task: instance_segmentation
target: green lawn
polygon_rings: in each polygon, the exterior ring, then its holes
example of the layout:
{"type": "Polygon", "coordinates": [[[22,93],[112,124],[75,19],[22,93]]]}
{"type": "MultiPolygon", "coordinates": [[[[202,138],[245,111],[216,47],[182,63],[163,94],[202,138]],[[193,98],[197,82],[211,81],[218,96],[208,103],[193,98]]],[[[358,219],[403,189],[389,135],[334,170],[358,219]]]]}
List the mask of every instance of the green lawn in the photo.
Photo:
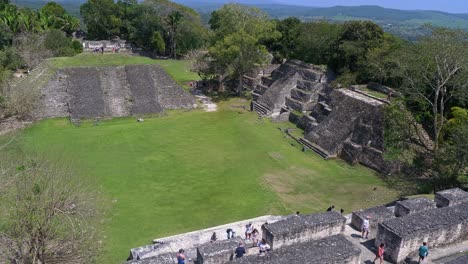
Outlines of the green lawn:
{"type": "MultiPolygon", "coordinates": [[[[47,153],[66,158],[79,166],[81,174],[92,176],[103,190],[110,202],[112,216],[106,224],[106,244],[102,263],[117,263],[125,259],[130,248],[150,243],[155,238],[198,229],[267,214],[286,214],[299,210],[304,213],[321,211],[332,204],[347,211],[382,203],[396,197],[396,192],[386,188],[383,182],[371,171],[359,166],[353,167],[334,160],[325,161],[312,153],[304,153],[280,132],[274,123],[258,122],[255,114],[221,106],[221,111],[208,113],[199,110],[188,112],[170,112],[167,116],[147,119],[142,123],[137,123],[133,118],[113,119],[94,127],[91,123],[78,127],[73,126],[65,119],[46,120],[24,131],[18,147],[27,152],[47,153]]],[[[239,102],[229,101],[222,104],[235,104],[239,102]]]]}
{"type": "MultiPolygon", "coordinates": [[[[46,154],[73,163],[79,174],[92,177],[105,194],[110,213],[105,223],[105,250],[98,263],[120,263],[127,257],[130,248],[148,244],[155,238],[171,235],[267,214],[289,214],[298,210],[304,213],[323,211],[332,204],[348,213],[352,210],[381,204],[397,197],[399,192],[387,188],[383,180],[366,168],[359,166],[350,166],[338,160],[324,160],[310,152],[302,152],[299,146],[277,129],[278,124],[259,120],[254,113],[246,112],[237,106],[249,103],[234,99],[227,101],[221,101],[217,112],[189,111],[170,111],[167,116],[148,118],[141,124],[130,118],[121,118],[103,121],[99,126],[86,121],[81,127],[72,126],[67,119],[45,120],[23,131],[13,147],[19,151],[46,154]]],[[[156,61],[138,57],[88,54],[66,59],[58,58],[53,61],[56,67],[65,67],[91,65],[117,65],[133,63],[145,63],[162,64],[180,83],[195,78],[194,74],[185,71],[184,62],[172,61],[156,61]]]]}

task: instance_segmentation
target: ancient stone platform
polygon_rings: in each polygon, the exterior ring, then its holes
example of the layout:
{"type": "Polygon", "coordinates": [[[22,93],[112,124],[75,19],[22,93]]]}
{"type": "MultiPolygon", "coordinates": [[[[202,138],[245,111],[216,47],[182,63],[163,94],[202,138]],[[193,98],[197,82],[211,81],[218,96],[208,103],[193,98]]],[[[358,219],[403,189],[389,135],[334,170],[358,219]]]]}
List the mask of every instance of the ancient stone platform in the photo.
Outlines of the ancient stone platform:
{"type": "Polygon", "coordinates": [[[384,206],[376,206],[378,207],[367,208],[369,209],[360,210],[353,212],[352,211],[351,226],[354,228],[359,231],[360,231],[364,220],[367,216],[369,216],[370,228],[372,229],[376,229],[379,223],[392,218],[394,217],[394,213],[389,209],[384,206]]]}
{"type": "Polygon", "coordinates": [[[342,235],[334,235],[328,237],[283,247],[272,251],[264,255],[256,255],[244,257],[230,262],[226,262],[226,264],[230,263],[237,264],[290,264],[319,263],[336,263],[357,264],[361,264],[361,250],[355,246],[342,235]]]}
{"type": "Polygon", "coordinates": [[[459,188],[455,188],[446,190],[438,192],[437,192],[435,196],[435,200],[437,207],[443,207],[456,205],[464,202],[468,202],[468,192],[464,191],[459,188]]]}
{"type": "Polygon", "coordinates": [[[197,264],[222,264],[231,260],[233,260],[234,256],[234,252],[240,242],[244,242],[241,237],[236,237],[232,239],[217,241],[212,243],[208,243],[197,248],[197,264]]]}
{"type": "Polygon", "coordinates": [[[382,243],[386,243],[386,257],[393,262],[398,263],[402,261],[409,255],[419,248],[423,241],[427,241],[432,248],[435,248],[454,243],[468,238],[468,203],[465,203],[448,207],[438,208],[410,214],[385,221],[378,226],[378,231],[375,245],[382,243]]]}
{"type": "Polygon", "coordinates": [[[395,216],[398,217],[413,213],[427,210],[436,208],[436,206],[435,202],[423,197],[419,197],[419,198],[403,200],[404,201],[397,201],[395,207],[395,216]]]}
{"type": "Polygon", "coordinates": [[[88,67],[60,69],[42,90],[42,109],[37,114],[39,118],[58,117],[69,117],[73,119],[115,117],[161,113],[168,109],[174,109],[183,108],[188,109],[196,107],[196,103],[193,97],[182,89],[159,65],[129,65],[116,67],[88,67]]]}
{"type": "Polygon", "coordinates": [[[339,234],[343,231],[346,220],[347,219],[337,212],[325,212],[327,213],[312,214],[308,215],[292,216],[274,223],[262,225],[262,230],[263,236],[272,249],[277,249],[292,244],[304,242],[329,236],[339,234]]]}

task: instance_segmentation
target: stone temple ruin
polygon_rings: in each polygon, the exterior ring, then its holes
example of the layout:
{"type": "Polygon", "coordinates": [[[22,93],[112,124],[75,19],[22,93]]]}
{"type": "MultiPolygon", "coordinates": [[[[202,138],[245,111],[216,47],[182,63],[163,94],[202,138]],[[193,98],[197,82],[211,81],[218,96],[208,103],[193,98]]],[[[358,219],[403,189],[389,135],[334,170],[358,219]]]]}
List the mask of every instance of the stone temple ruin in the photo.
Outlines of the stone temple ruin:
{"type": "Polygon", "coordinates": [[[193,97],[185,92],[159,65],[129,65],[116,67],[85,67],[60,69],[46,86],[42,90],[42,97],[43,107],[37,114],[40,118],[61,117],[69,117],[73,120],[87,118],[121,117],[123,116],[162,113],[165,109],[191,108],[195,107],[196,103],[193,97]]]}
{"type": "Polygon", "coordinates": [[[417,263],[417,251],[422,242],[427,242],[431,252],[428,263],[453,264],[465,264],[468,258],[468,193],[456,188],[437,193],[436,197],[444,196],[449,203],[437,203],[425,198],[418,198],[396,201],[394,207],[379,206],[354,212],[350,215],[344,216],[334,211],[307,215],[267,216],[166,238],[155,239],[154,244],[132,249],[127,264],[176,264],[175,252],[180,248],[186,249],[187,263],[210,264],[227,264],[231,263],[248,264],[278,264],[331,263],[350,264],[371,263],[379,244],[384,242],[386,250],[384,256],[386,263],[417,263]],[[232,228],[243,237],[244,225],[252,221],[257,228],[261,225],[262,236],[271,247],[271,252],[259,255],[258,248],[251,248],[251,242],[238,236],[228,240],[224,235],[226,228],[232,228]],[[363,242],[360,236],[361,221],[366,216],[370,218],[371,225],[370,240],[363,242]],[[234,251],[240,241],[246,245],[247,253],[240,259],[233,258],[234,251]],[[209,242],[209,238],[213,232],[217,232],[219,241],[209,242]]]}
{"type": "Polygon", "coordinates": [[[332,73],[314,65],[292,60],[282,64],[270,73],[255,77],[245,77],[247,82],[251,87],[254,100],[251,108],[262,116],[271,117],[275,121],[285,121],[289,120],[305,130],[304,137],[296,140],[306,148],[314,151],[324,158],[340,157],[353,164],[360,163],[380,172],[389,173],[396,169],[396,165],[383,159],[383,107],[388,104],[387,100],[375,97],[358,89],[331,88],[329,84],[335,78],[332,73]]]}

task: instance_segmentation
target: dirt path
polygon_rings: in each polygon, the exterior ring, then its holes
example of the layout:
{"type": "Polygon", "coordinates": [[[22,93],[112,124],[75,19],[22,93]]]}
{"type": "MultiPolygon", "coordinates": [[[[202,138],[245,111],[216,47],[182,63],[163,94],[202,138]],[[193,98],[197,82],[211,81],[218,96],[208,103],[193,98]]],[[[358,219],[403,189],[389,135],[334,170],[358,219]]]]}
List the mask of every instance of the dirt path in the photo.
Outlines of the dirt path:
{"type": "Polygon", "coordinates": [[[205,95],[199,90],[192,90],[191,92],[195,97],[202,105],[202,106],[206,112],[213,112],[217,111],[217,104],[213,103],[211,98],[205,95]]]}

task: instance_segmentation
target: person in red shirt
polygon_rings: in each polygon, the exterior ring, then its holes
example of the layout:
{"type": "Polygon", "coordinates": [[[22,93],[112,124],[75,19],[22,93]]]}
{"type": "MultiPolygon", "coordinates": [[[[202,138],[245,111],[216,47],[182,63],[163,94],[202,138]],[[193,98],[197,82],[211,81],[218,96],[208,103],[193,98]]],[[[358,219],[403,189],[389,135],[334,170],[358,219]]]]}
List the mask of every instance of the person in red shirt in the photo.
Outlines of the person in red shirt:
{"type": "Polygon", "coordinates": [[[374,264],[377,259],[380,259],[380,264],[384,263],[383,262],[384,254],[385,250],[384,247],[384,243],[381,243],[379,247],[378,248],[375,259],[373,261],[374,264]]]}

